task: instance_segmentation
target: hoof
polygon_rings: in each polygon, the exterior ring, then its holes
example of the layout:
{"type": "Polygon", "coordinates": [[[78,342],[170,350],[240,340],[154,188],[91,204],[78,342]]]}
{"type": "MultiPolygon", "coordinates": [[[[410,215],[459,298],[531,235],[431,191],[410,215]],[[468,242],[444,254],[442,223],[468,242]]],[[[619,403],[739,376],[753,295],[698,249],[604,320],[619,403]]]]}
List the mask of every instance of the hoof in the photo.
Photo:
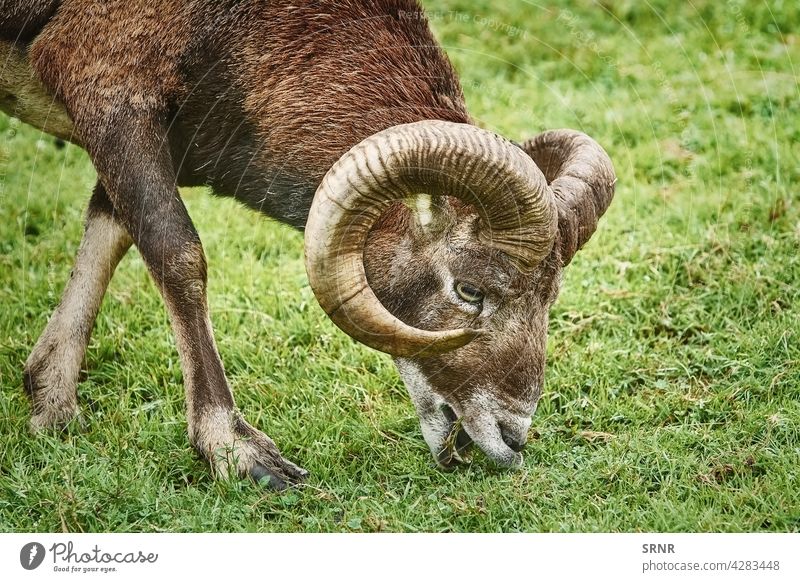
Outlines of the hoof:
{"type": "Polygon", "coordinates": [[[259,484],[273,490],[283,490],[292,485],[299,483],[308,475],[307,471],[284,458],[275,444],[269,437],[246,422],[237,411],[218,410],[214,413],[205,415],[196,421],[192,429],[192,441],[196,449],[209,460],[216,475],[222,478],[238,477],[250,478],[259,484]]]}
{"type": "Polygon", "coordinates": [[[291,485],[296,484],[305,479],[308,474],[306,470],[301,468],[282,458],[282,462],[286,465],[280,469],[282,470],[270,469],[259,463],[254,464],[249,473],[250,477],[258,484],[272,490],[278,491],[282,491],[291,485]]]}

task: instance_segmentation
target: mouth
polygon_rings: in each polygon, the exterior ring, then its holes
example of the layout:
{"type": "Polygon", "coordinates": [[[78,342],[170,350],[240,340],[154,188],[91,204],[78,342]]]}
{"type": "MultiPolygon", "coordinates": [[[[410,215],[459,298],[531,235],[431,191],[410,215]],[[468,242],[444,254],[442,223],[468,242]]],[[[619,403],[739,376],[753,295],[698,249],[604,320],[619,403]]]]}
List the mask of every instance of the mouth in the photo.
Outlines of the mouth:
{"type": "Polygon", "coordinates": [[[441,448],[437,454],[437,462],[442,468],[450,470],[462,463],[469,460],[467,456],[473,442],[470,436],[464,429],[461,421],[449,405],[443,404],[441,409],[449,424],[449,428],[447,432],[447,436],[441,448]]]}
{"type": "Polygon", "coordinates": [[[504,468],[519,468],[522,464],[523,458],[520,452],[524,446],[525,442],[511,436],[501,429],[497,422],[489,418],[481,418],[477,421],[469,422],[458,416],[451,406],[442,404],[440,409],[447,421],[448,425],[446,436],[440,446],[436,447],[435,457],[439,466],[447,470],[452,470],[458,465],[469,461],[468,453],[473,444],[477,445],[484,454],[497,465],[504,468]]]}
{"type": "Polygon", "coordinates": [[[416,363],[402,358],[396,358],[396,362],[418,414],[422,434],[437,464],[442,468],[448,470],[468,461],[470,449],[474,443],[496,466],[514,469],[522,466],[523,458],[520,450],[526,442],[532,414],[535,410],[535,404],[524,414],[507,409],[487,396],[476,393],[467,402],[448,401],[441,395],[434,391],[416,363]]]}

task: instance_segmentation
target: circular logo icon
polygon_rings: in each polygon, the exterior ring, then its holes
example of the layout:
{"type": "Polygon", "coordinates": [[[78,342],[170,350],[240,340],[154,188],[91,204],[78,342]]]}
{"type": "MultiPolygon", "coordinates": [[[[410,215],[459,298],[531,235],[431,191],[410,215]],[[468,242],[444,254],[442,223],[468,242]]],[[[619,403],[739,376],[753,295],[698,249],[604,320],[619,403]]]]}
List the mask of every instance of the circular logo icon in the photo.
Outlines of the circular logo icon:
{"type": "Polygon", "coordinates": [[[23,568],[27,570],[33,570],[40,566],[45,557],[45,549],[43,545],[37,542],[30,542],[23,546],[20,552],[20,562],[23,568]]]}

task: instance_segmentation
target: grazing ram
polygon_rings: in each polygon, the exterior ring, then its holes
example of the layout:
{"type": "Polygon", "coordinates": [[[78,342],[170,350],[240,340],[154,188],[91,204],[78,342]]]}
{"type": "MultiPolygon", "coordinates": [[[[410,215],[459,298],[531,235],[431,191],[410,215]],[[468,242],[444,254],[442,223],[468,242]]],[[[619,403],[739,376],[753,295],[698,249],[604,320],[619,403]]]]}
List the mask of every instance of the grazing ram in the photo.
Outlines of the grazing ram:
{"type": "Polygon", "coordinates": [[[460,450],[472,441],[500,466],[517,467],[543,383],[548,312],[557,296],[562,270],[592,233],[614,194],[614,170],[604,150],[583,133],[567,130],[549,131],[519,145],[472,125],[456,75],[431,33],[416,0],[106,0],[0,0],[0,109],[86,149],[98,174],[74,268],[59,304],[26,363],[24,381],[32,402],[32,427],[40,429],[63,425],[78,413],[77,386],[80,366],[106,287],[120,258],[135,243],[163,296],[175,334],[185,381],[190,442],[222,476],[233,470],[279,488],[303,478],[305,471],[282,457],[272,440],[247,422],[236,407],[213,336],[206,297],[206,259],[198,236],[176,187],[202,185],[305,232],[307,273],[314,293],[331,320],[354,339],[392,355],[418,412],[424,437],[440,466],[457,464],[460,450]]]}

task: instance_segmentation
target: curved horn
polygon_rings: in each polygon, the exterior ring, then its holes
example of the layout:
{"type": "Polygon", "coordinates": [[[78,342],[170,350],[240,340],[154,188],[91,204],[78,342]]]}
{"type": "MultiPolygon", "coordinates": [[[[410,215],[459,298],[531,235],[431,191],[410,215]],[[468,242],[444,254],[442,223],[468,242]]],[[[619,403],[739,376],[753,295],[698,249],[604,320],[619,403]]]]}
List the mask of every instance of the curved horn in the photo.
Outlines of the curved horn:
{"type": "Polygon", "coordinates": [[[558,226],[562,259],[564,265],[568,264],[574,255],[588,240],[595,231],[599,218],[603,215],[612,200],[617,179],[611,160],[603,148],[594,140],[585,134],[574,130],[562,129],[544,132],[525,142],[522,147],[541,169],[554,193],[558,211],[558,226]]]}
{"type": "Polygon", "coordinates": [[[420,193],[453,196],[473,205],[481,218],[480,239],[486,244],[507,253],[519,268],[527,271],[536,266],[551,250],[557,226],[557,216],[553,198],[544,176],[530,157],[504,138],[470,125],[438,121],[422,121],[388,128],[362,141],[341,157],[325,176],[316,193],[308,218],[305,234],[306,267],[310,284],[320,304],[336,325],[353,338],[375,349],[402,357],[438,354],[463,346],[481,333],[474,329],[431,331],[414,328],[397,319],[381,304],[368,284],[364,268],[363,253],[368,233],[377,220],[393,201],[420,193]]]}

